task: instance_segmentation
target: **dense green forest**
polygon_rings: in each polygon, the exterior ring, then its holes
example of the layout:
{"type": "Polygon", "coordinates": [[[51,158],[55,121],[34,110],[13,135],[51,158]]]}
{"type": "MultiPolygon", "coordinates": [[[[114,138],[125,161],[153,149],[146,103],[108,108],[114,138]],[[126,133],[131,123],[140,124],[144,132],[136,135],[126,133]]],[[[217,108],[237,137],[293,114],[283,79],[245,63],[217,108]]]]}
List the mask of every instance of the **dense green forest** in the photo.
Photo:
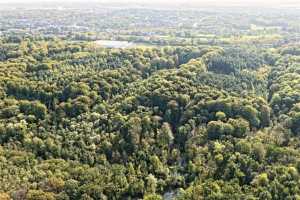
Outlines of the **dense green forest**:
{"type": "Polygon", "coordinates": [[[250,10],[237,22],[238,11],[178,11],[126,9],[89,11],[76,8],[67,12],[50,8],[48,15],[37,9],[24,9],[20,15],[15,9],[8,9],[0,13],[0,128],[0,200],[116,200],[121,199],[172,200],[300,200],[300,44],[295,42],[300,32],[299,24],[300,16],[297,12],[273,10],[264,13],[250,10]],[[134,42],[138,44],[128,48],[105,48],[94,41],[105,39],[134,42]],[[86,23],[87,29],[70,29],[70,20],[77,20],[79,25],[86,23]],[[146,26],[141,26],[145,16],[148,20],[146,26]],[[28,24],[32,24],[31,31],[27,30],[28,24]],[[92,18],[97,15],[105,18],[92,18]]]}

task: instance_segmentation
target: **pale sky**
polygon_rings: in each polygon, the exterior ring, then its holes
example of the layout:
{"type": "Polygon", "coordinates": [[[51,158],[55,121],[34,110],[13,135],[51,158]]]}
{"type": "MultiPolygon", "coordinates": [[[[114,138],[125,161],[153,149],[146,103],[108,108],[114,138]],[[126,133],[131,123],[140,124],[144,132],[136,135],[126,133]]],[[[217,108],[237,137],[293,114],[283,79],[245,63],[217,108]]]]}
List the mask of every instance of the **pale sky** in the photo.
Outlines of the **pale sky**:
{"type": "Polygon", "coordinates": [[[214,5],[218,6],[227,5],[241,5],[248,6],[246,5],[259,6],[283,6],[296,5],[300,5],[300,0],[0,0],[0,3],[28,3],[35,2],[39,3],[50,2],[79,2],[86,3],[90,2],[109,3],[113,3],[128,4],[126,3],[134,4],[157,5],[186,5],[190,6],[195,5],[195,6],[208,5],[214,5]]]}

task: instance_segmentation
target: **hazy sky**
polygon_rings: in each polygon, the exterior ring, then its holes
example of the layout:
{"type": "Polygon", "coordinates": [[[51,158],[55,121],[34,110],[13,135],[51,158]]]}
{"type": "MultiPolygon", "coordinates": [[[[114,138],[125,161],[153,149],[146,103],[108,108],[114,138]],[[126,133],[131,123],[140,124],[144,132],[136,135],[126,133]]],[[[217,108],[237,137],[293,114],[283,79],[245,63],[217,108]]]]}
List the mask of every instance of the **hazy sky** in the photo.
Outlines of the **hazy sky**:
{"type": "Polygon", "coordinates": [[[206,5],[241,5],[248,6],[246,5],[269,6],[283,6],[300,5],[300,0],[0,0],[0,3],[25,3],[36,2],[40,3],[49,2],[82,2],[86,3],[90,2],[109,3],[116,3],[125,4],[130,3],[130,4],[159,5],[186,5],[190,6],[193,5],[197,6],[206,5]]]}

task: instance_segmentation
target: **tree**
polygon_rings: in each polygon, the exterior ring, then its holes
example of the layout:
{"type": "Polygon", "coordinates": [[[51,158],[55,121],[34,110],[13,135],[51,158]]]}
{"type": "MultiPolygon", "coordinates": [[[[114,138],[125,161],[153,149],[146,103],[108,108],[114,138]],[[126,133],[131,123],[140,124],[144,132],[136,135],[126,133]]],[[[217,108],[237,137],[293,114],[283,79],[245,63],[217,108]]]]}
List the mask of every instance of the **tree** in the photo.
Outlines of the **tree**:
{"type": "Polygon", "coordinates": [[[231,124],[234,128],[233,136],[241,138],[246,136],[246,134],[249,130],[249,122],[248,122],[245,120],[241,118],[237,118],[239,119],[230,119],[229,118],[228,123],[231,124]]]}
{"type": "Polygon", "coordinates": [[[52,177],[48,179],[43,185],[44,190],[47,191],[51,192],[58,193],[62,191],[63,191],[65,183],[61,178],[52,177]]]}
{"type": "Polygon", "coordinates": [[[146,179],[147,181],[146,189],[147,193],[154,193],[156,192],[157,184],[157,180],[154,175],[150,174],[149,174],[146,179]]]}
{"type": "Polygon", "coordinates": [[[6,193],[0,193],[0,199],[3,200],[10,200],[11,199],[9,195],[6,193]]]}
{"type": "Polygon", "coordinates": [[[234,135],[235,137],[234,131],[235,133],[235,127],[229,122],[230,123],[225,123],[221,121],[210,121],[207,125],[207,130],[208,138],[211,139],[219,139],[227,135],[234,135]]]}
{"type": "Polygon", "coordinates": [[[149,194],[145,195],[143,199],[146,200],[163,200],[163,199],[160,195],[154,194],[149,194]]]}
{"type": "Polygon", "coordinates": [[[78,199],[79,197],[80,192],[79,187],[79,183],[78,181],[73,179],[70,179],[66,181],[64,186],[64,190],[70,198],[71,199],[78,199]]]}
{"type": "Polygon", "coordinates": [[[296,113],[293,113],[290,120],[290,125],[289,125],[293,133],[296,135],[300,134],[300,112],[296,113]]]}
{"type": "Polygon", "coordinates": [[[223,112],[220,111],[216,113],[216,117],[218,121],[219,120],[222,121],[226,119],[226,114],[223,112]]]}
{"type": "Polygon", "coordinates": [[[169,124],[165,122],[165,124],[164,122],[161,128],[158,132],[158,143],[162,146],[168,146],[172,144],[173,144],[174,138],[172,130],[170,124],[169,124]]]}
{"type": "Polygon", "coordinates": [[[133,148],[137,148],[137,144],[138,146],[142,137],[142,126],[141,122],[142,122],[140,118],[138,117],[132,117],[134,118],[130,118],[128,122],[128,132],[130,143],[131,143],[133,148]]]}
{"type": "Polygon", "coordinates": [[[55,200],[55,198],[54,194],[49,192],[45,192],[41,190],[29,190],[26,196],[26,199],[31,200],[55,200]]]}
{"type": "Polygon", "coordinates": [[[40,71],[44,70],[48,70],[52,69],[52,65],[49,63],[38,63],[40,64],[32,65],[27,66],[27,71],[30,72],[40,71]]]}
{"type": "Polygon", "coordinates": [[[26,101],[21,101],[20,106],[20,111],[27,115],[33,115],[37,118],[35,119],[45,119],[47,112],[47,107],[43,104],[38,101],[32,101],[34,102],[26,101]]]}
{"type": "Polygon", "coordinates": [[[260,174],[256,177],[255,178],[253,183],[256,184],[258,184],[260,186],[267,186],[268,182],[269,183],[268,175],[267,173],[263,173],[261,174],[260,174]]]}
{"type": "Polygon", "coordinates": [[[224,133],[224,123],[220,121],[213,121],[209,122],[207,126],[207,130],[208,138],[211,139],[219,139],[224,133]]]}
{"type": "Polygon", "coordinates": [[[164,167],[162,162],[160,161],[159,157],[158,157],[155,155],[150,157],[150,162],[153,167],[153,172],[154,170],[155,174],[161,175],[165,175],[166,176],[168,172],[168,170],[164,167]]]}
{"type": "Polygon", "coordinates": [[[258,116],[258,111],[256,109],[249,105],[243,107],[241,113],[242,117],[248,121],[249,121],[249,122],[252,128],[253,127],[259,127],[260,123],[258,116]]]}

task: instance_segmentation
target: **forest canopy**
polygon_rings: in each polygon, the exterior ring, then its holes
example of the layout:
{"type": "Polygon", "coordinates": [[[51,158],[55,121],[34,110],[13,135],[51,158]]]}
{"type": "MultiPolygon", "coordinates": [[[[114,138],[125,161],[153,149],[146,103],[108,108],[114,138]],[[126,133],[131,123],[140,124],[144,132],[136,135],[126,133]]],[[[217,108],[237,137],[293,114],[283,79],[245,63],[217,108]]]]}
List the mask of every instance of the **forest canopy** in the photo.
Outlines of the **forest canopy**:
{"type": "Polygon", "coordinates": [[[96,200],[100,199],[191,200],[241,199],[250,200],[300,200],[300,45],[294,41],[300,33],[299,24],[300,14],[293,9],[273,10],[235,10],[231,13],[227,10],[170,10],[131,8],[118,9],[112,8],[101,9],[97,7],[92,9],[76,8],[51,8],[45,14],[42,8],[18,10],[6,9],[0,15],[0,200],[96,200]],[[110,40],[115,46],[104,46],[110,40]]]}

